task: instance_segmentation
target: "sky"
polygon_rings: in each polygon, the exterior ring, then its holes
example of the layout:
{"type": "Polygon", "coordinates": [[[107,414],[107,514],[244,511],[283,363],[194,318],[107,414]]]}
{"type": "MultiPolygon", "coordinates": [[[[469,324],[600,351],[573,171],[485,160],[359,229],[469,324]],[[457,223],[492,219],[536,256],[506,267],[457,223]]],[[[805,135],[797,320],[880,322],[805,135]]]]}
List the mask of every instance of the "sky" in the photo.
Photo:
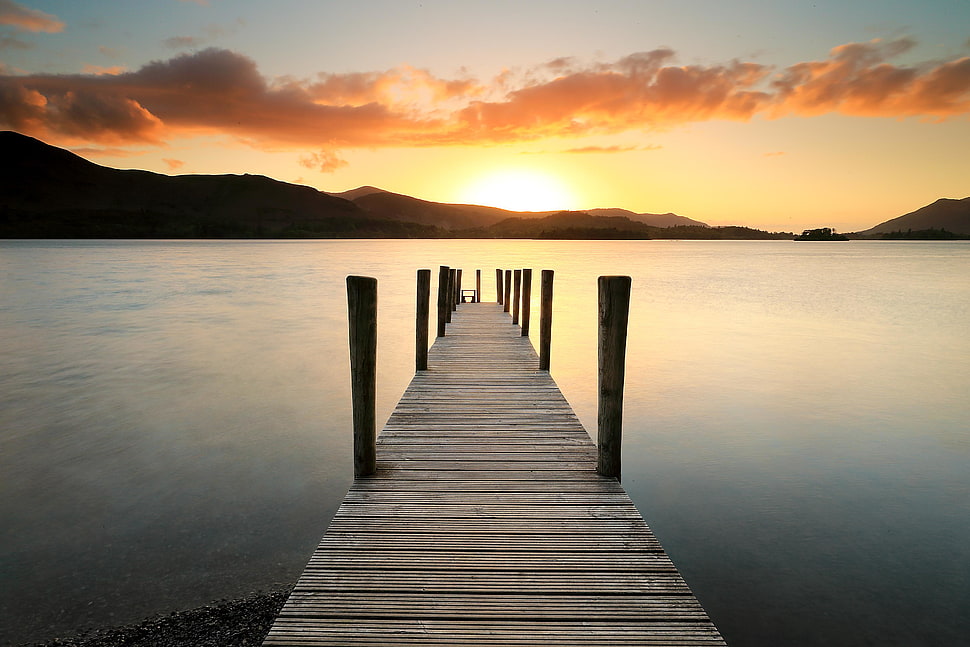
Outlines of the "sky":
{"type": "Polygon", "coordinates": [[[176,174],[252,173],[339,193],[365,184],[438,202],[486,204],[520,210],[623,208],[639,213],[675,213],[714,225],[744,225],[777,232],[827,226],[843,231],[863,230],[937,200],[970,196],[970,0],[766,0],[550,1],[270,0],[0,0],[0,126],[71,150],[101,165],[176,174]]]}

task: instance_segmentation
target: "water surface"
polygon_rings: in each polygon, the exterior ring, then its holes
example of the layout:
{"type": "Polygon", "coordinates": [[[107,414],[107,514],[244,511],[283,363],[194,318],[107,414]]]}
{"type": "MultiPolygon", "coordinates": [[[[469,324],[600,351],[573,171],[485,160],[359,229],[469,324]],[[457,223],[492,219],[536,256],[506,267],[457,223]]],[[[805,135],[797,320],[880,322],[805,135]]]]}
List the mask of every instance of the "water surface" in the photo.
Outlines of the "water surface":
{"type": "Polygon", "coordinates": [[[386,419],[410,378],[413,365],[414,270],[444,264],[483,271],[484,299],[494,299],[494,267],[527,267],[557,270],[552,373],[588,429],[595,429],[596,275],[630,274],[634,283],[625,408],[624,484],[730,645],[958,645],[970,631],[970,425],[970,341],[970,245],[963,243],[873,242],[821,243],[705,241],[260,241],[112,242],[2,241],[0,252],[0,636],[7,644],[42,639],[85,627],[123,622],[295,581],[352,479],[344,276],[352,273],[379,278],[379,420],[386,419]]]}

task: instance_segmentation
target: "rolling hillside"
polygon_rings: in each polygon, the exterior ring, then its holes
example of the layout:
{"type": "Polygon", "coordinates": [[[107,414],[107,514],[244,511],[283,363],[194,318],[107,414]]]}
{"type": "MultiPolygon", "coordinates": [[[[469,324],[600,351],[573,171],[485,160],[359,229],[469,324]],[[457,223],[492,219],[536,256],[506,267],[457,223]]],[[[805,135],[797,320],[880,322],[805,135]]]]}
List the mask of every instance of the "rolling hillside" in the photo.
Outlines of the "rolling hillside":
{"type": "Polygon", "coordinates": [[[970,196],[962,199],[956,199],[942,198],[932,203],[914,211],[881,223],[870,229],[859,233],[866,235],[887,234],[892,232],[921,231],[935,229],[942,229],[955,234],[970,235],[970,196]]]}

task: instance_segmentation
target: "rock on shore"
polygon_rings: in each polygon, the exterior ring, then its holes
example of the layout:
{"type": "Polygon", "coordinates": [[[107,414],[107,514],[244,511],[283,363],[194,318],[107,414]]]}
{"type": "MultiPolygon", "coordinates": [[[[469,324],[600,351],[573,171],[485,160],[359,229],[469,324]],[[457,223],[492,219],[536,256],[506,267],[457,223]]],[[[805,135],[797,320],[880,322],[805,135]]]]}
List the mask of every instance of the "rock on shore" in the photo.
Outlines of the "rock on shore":
{"type": "Polygon", "coordinates": [[[150,618],[138,624],[90,631],[71,638],[57,638],[44,643],[38,643],[34,647],[259,647],[292,589],[287,588],[269,593],[258,593],[238,600],[223,600],[198,608],[150,618]]]}

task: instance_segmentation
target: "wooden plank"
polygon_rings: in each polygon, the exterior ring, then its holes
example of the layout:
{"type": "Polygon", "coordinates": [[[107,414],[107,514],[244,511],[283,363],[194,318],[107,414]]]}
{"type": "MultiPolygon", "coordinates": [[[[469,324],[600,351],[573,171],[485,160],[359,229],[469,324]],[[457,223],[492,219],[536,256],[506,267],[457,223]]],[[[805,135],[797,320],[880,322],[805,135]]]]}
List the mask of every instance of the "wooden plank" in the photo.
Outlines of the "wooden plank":
{"type": "Polygon", "coordinates": [[[617,480],[596,474],[596,447],[547,371],[538,371],[538,359],[527,337],[523,337],[499,303],[463,303],[429,352],[428,369],[417,373],[377,439],[377,473],[355,480],[263,645],[281,646],[393,645],[604,645],[724,645],[723,640],[617,480]]]}

